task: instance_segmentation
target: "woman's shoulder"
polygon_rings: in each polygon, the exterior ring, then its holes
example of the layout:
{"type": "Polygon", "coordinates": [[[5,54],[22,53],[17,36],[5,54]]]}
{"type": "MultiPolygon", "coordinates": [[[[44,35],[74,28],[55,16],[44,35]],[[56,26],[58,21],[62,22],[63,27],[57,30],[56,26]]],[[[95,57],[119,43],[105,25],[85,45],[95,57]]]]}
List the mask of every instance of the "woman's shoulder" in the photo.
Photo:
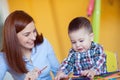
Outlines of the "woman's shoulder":
{"type": "Polygon", "coordinates": [[[40,44],[35,46],[35,48],[39,48],[40,50],[40,48],[43,49],[44,48],[48,48],[50,45],[50,43],[47,38],[44,37],[43,40],[44,41],[40,44]]]}
{"type": "Polygon", "coordinates": [[[0,52],[0,59],[4,59],[5,58],[5,54],[2,52],[0,52]]]}
{"type": "Polygon", "coordinates": [[[0,52],[0,64],[6,64],[6,57],[4,52],[0,52]]]}
{"type": "Polygon", "coordinates": [[[48,45],[50,44],[47,38],[44,37],[43,39],[43,43],[42,43],[37,46],[48,45]]]}
{"type": "Polygon", "coordinates": [[[46,39],[44,36],[43,41],[42,43],[35,46],[32,50],[33,53],[47,53],[48,50],[52,48],[50,45],[49,40],[48,42],[47,37],[46,39]]]}
{"type": "Polygon", "coordinates": [[[45,40],[42,42],[46,43],[49,43],[49,41],[46,37],[42,38],[45,40]]]}

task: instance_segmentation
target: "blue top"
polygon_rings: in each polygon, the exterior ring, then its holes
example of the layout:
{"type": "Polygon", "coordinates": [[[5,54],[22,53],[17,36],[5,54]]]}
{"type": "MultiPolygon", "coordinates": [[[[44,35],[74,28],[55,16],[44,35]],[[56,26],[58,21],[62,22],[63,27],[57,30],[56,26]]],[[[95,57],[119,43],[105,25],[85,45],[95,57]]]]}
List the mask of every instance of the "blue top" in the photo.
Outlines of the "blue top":
{"type": "MultiPolygon", "coordinates": [[[[31,57],[32,63],[29,61],[31,60],[29,60],[24,57],[23,58],[26,63],[26,68],[30,71],[34,69],[36,67],[40,69],[40,70],[44,68],[46,66],[48,67],[44,70],[42,72],[39,76],[37,80],[52,80],[50,73],[51,70],[53,74],[55,77],[59,67],[59,64],[57,58],[56,58],[53,50],[49,42],[44,38],[44,40],[42,44],[38,45],[32,49],[32,52],[31,57]]],[[[2,52],[0,52],[0,80],[3,80],[4,77],[6,72],[9,71],[7,72],[11,72],[10,73],[15,80],[24,80],[25,76],[25,74],[19,74],[15,72],[11,69],[7,63],[5,56],[6,55],[2,52]]]]}

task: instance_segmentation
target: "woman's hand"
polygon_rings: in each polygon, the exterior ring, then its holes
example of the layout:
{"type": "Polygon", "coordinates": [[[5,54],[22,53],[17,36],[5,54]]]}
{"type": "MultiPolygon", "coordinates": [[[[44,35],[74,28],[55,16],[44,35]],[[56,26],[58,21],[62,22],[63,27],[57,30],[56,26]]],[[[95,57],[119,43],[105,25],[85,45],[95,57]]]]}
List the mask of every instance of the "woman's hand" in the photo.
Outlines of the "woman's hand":
{"type": "Polygon", "coordinates": [[[40,70],[37,68],[35,68],[35,69],[27,73],[24,80],[36,80],[38,77],[40,73],[40,70]]]}
{"type": "Polygon", "coordinates": [[[82,71],[81,74],[82,76],[86,76],[90,78],[91,79],[93,79],[96,74],[96,72],[92,70],[84,70],[86,71],[82,71]]]}
{"type": "Polygon", "coordinates": [[[63,78],[68,78],[68,75],[65,74],[61,71],[59,71],[56,76],[54,80],[59,80],[63,78]]]}

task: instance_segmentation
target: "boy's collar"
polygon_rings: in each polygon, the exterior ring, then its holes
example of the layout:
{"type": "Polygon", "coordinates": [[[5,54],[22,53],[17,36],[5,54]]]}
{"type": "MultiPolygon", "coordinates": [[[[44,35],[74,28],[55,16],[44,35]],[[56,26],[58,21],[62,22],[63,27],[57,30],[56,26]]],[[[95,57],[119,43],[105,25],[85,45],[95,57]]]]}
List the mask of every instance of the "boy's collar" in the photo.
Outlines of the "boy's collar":
{"type": "MultiPolygon", "coordinates": [[[[96,48],[95,47],[95,42],[92,41],[91,44],[91,46],[89,50],[96,48]]],[[[71,52],[76,52],[72,47],[70,51],[71,52]]],[[[88,51],[87,49],[86,53],[87,52],[88,51]]],[[[84,53],[86,52],[82,52],[83,53],[84,53]]],[[[80,53],[81,53],[81,52],[80,52],[80,53]]]]}
{"type": "Polygon", "coordinates": [[[95,47],[95,42],[92,41],[91,44],[91,48],[89,49],[94,49],[95,47]]]}

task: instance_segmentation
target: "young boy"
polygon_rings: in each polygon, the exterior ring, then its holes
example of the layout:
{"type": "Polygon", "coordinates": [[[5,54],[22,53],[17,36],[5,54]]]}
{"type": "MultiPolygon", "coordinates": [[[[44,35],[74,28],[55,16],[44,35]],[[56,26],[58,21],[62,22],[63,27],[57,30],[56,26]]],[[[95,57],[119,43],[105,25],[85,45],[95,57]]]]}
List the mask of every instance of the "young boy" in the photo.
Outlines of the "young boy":
{"type": "Polygon", "coordinates": [[[94,42],[93,43],[94,36],[91,24],[89,20],[87,18],[83,17],[77,17],[71,21],[68,28],[68,34],[71,41],[72,47],[69,52],[69,55],[68,56],[62,63],[56,77],[55,76],[55,80],[61,80],[59,79],[68,77],[69,73],[73,72],[74,76],[75,75],[85,76],[88,77],[92,79],[95,75],[99,75],[103,73],[106,73],[106,56],[103,50],[102,46],[94,42]]]}

